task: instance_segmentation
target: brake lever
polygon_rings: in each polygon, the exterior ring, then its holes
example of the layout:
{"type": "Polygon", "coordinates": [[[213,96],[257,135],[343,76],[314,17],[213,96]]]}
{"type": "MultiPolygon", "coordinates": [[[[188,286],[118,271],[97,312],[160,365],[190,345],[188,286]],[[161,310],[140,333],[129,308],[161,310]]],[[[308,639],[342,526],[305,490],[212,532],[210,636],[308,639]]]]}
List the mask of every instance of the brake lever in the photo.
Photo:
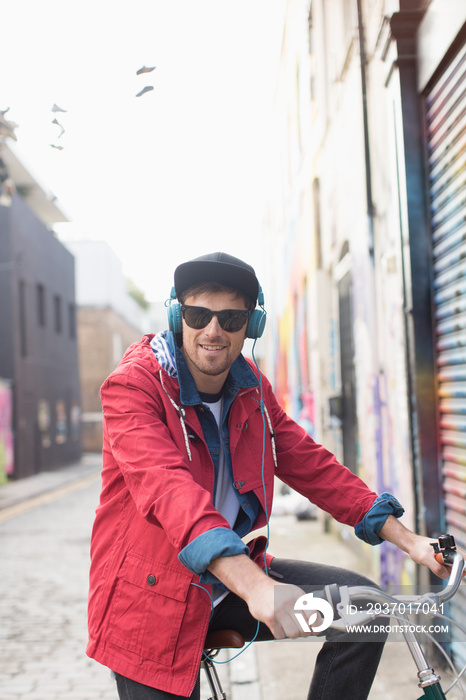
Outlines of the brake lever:
{"type": "Polygon", "coordinates": [[[430,543],[434,550],[434,556],[438,563],[445,564],[450,566],[453,565],[455,557],[454,556],[457,551],[454,536],[449,534],[443,534],[438,537],[438,542],[430,543]]]}

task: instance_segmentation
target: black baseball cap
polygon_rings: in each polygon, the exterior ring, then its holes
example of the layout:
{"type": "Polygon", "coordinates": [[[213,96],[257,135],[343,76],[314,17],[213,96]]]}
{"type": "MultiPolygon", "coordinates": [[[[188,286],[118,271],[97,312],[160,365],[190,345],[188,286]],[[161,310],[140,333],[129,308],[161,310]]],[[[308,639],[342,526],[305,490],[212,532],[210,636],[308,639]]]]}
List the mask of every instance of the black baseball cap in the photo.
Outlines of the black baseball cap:
{"type": "Polygon", "coordinates": [[[230,287],[243,293],[256,303],[258,298],[259,284],[253,267],[238,258],[222,252],[216,252],[201,256],[181,264],[175,269],[174,278],[175,291],[178,299],[183,292],[192,286],[206,282],[216,282],[225,286],[230,287]]]}

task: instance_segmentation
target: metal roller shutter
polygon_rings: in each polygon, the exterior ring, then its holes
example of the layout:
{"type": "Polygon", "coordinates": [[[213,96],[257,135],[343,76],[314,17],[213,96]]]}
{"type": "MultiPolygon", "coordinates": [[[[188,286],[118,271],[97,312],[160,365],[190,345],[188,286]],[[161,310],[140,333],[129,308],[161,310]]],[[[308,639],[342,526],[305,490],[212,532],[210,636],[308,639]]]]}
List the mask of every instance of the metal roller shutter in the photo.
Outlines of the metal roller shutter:
{"type": "MultiPolygon", "coordinates": [[[[466,550],[466,44],[460,51],[426,96],[427,135],[434,280],[435,324],[437,352],[437,371],[439,398],[442,482],[444,491],[446,529],[454,535],[459,546],[466,550]]],[[[451,605],[451,615],[466,627],[466,592],[461,588],[451,605]]],[[[452,649],[466,663],[464,635],[454,632],[452,649]],[[462,637],[463,644],[458,643],[462,637]]]]}

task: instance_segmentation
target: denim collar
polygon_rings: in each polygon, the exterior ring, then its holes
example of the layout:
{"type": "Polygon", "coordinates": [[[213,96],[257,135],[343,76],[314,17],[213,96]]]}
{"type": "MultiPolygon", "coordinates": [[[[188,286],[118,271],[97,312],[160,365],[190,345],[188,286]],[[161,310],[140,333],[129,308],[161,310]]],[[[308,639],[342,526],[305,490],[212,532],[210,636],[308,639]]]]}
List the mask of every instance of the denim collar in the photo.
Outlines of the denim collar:
{"type": "MultiPolygon", "coordinates": [[[[202,404],[197,387],[184,359],[183,353],[176,343],[172,332],[167,334],[166,339],[174,356],[176,365],[180,394],[180,403],[185,406],[193,406],[202,404]]],[[[225,395],[235,396],[240,389],[244,389],[256,387],[260,384],[257,378],[250,366],[242,354],[235,361],[231,366],[225,383],[224,392],[225,395]]]]}

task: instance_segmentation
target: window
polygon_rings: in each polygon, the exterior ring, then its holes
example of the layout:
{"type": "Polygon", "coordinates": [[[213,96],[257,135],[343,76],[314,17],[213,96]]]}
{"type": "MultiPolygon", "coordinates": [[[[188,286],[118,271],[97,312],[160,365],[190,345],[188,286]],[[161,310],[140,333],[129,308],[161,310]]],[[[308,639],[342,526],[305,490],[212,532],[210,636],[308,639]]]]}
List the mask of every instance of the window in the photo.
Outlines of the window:
{"type": "Polygon", "coordinates": [[[37,312],[38,324],[41,328],[46,326],[46,317],[45,294],[45,288],[43,284],[37,284],[37,312]]]}
{"type": "Polygon", "coordinates": [[[72,340],[76,338],[76,312],[75,305],[70,303],[68,307],[68,316],[69,332],[69,336],[72,340]]]}
{"type": "Polygon", "coordinates": [[[50,427],[51,429],[50,403],[45,399],[38,400],[37,418],[37,422],[39,430],[42,447],[47,448],[51,446],[50,427]]]}
{"type": "Polygon", "coordinates": [[[353,5],[353,0],[342,0],[341,17],[342,15],[342,28],[343,38],[346,43],[349,43],[352,39],[354,29],[357,25],[357,21],[354,10],[353,5]]]}
{"type": "Polygon", "coordinates": [[[353,0],[326,0],[322,5],[324,12],[324,40],[327,68],[327,83],[333,84],[342,80],[348,67],[353,49],[356,36],[357,18],[353,0]]]}
{"type": "Polygon", "coordinates": [[[67,440],[67,421],[66,406],[65,401],[61,400],[57,400],[55,406],[55,415],[56,419],[55,432],[55,440],[56,444],[64,444],[67,440]]]}
{"type": "Polygon", "coordinates": [[[55,295],[54,300],[54,307],[55,329],[56,333],[59,334],[62,332],[62,301],[59,295],[55,295]]]}
{"type": "Polygon", "coordinates": [[[113,332],[113,361],[115,364],[119,362],[123,355],[123,338],[121,334],[117,332],[113,332]]]}
{"type": "Polygon", "coordinates": [[[24,280],[20,280],[19,283],[18,293],[19,295],[19,327],[20,353],[22,357],[26,357],[27,353],[27,343],[26,320],[26,284],[24,280]]]}

